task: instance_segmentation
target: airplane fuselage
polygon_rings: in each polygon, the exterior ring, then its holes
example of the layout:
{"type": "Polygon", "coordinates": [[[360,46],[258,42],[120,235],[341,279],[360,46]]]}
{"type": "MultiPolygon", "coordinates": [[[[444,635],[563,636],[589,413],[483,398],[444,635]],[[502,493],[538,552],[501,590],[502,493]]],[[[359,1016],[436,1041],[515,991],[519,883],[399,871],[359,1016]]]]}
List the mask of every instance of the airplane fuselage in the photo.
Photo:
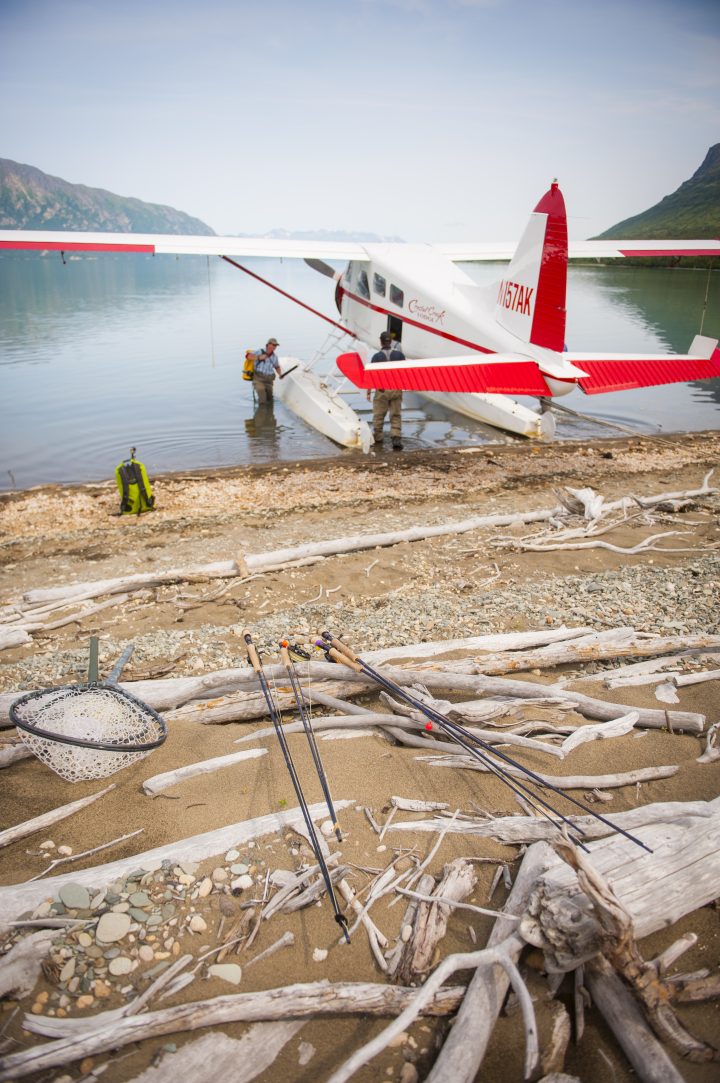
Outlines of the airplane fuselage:
{"type": "MultiPolygon", "coordinates": [[[[495,321],[494,308],[501,292],[508,297],[508,303],[520,306],[527,302],[524,293],[515,290],[513,302],[512,284],[503,279],[490,286],[480,286],[455,263],[427,245],[366,245],[369,261],[351,261],[338,280],[336,299],[344,323],[372,349],[377,349],[380,333],[389,330],[408,358],[417,359],[448,357],[475,352],[482,354],[515,353],[538,359],[538,349],[528,350],[528,345],[495,321]]],[[[572,390],[574,382],[552,380],[553,394],[565,394],[572,390]]]]}

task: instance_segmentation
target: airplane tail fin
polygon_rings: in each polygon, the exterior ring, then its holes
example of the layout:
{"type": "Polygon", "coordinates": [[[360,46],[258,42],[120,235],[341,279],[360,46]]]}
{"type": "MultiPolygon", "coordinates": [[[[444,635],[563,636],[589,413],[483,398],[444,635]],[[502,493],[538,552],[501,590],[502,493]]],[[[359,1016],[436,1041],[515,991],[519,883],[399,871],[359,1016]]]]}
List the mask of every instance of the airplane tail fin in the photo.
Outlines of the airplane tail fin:
{"type": "Polygon", "coordinates": [[[568,254],[567,222],[564,200],[557,183],[553,182],[534,210],[505,276],[499,286],[495,310],[495,321],[523,342],[556,351],[562,351],[565,343],[567,262],[568,254]]]}

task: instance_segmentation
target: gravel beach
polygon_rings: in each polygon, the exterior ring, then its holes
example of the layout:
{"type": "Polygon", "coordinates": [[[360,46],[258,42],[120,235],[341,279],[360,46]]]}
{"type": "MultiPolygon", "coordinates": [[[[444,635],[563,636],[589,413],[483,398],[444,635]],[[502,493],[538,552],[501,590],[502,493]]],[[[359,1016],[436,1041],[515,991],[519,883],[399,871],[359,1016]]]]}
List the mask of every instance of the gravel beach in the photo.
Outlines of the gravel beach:
{"type": "MultiPolygon", "coordinates": [[[[101,672],[107,672],[129,642],[135,647],[122,681],[200,676],[246,664],[239,631],[246,626],[269,664],[281,639],[309,644],[322,626],[341,636],[359,652],[496,633],[583,627],[599,631],[624,628],[664,637],[719,635],[720,497],[714,492],[674,510],[668,502],[649,512],[638,505],[594,547],[526,552],[520,541],[558,530],[547,522],[451,532],[385,547],[369,546],[278,571],[150,587],[74,623],[33,632],[29,643],[0,651],[0,694],[80,682],[86,678],[89,636],[99,636],[101,672]]],[[[509,445],[372,456],[153,478],[158,510],[141,517],[118,517],[115,485],[52,486],[6,495],[0,501],[0,605],[12,606],[29,590],[232,560],[312,543],[559,507],[568,490],[592,489],[607,501],[699,489],[720,458],[720,434],[702,433],[560,445],[509,445]]],[[[226,848],[202,861],[171,861],[82,889],[71,880],[79,871],[296,805],[279,751],[269,739],[238,746],[236,740],[268,725],[265,721],[222,725],[172,721],[167,742],[149,757],[111,777],[117,789],[57,826],[0,850],[0,885],[18,884],[36,875],[65,845],[75,855],[135,831],[143,832],[103,853],[61,866],[72,889],[39,903],[42,913],[79,913],[89,922],[87,932],[57,935],[52,958],[31,994],[16,999],[27,1012],[76,1016],[119,1005],[186,951],[198,956],[214,947],[224,905],[232,924],[244,889],[257,892],[278,869],[297,870],[310,854],[306,843],[290,830],[226,848]],[[189,763],[238,751],[239,746],[268,749],[262,757],[178,785],[155,799],[142,793],[145,778],[189,763]],[[241,877],[251,878],[244,888],[230,888],[241,877]]],[[[513,796],[497,780],[464,771],[431,771],[414,753],[377,735],[321,744],[335,799],[350,802],[343,810],[342,860],[353,864],[356,890],[402,846],[427,854],[436,836],[389,831],[380,842],[362,810],[384,822],[392,795],[443,801],[452,809],[518,812],[513,796]]],[[[162,1005],[313,980],[383,981],[360,934],[341,950],[327,902],[264,924],[249,955],[258,954],[286,932],[296,943],[248,969],[246,955],[234,956],[162,1005]]],[[[602,773],[652,765],[679,765],[674,777],[612,791],[605,810],[618,811],[657,801],[712,800],[720,791],[719,764],[696,764],[705,743],[688,734],[644,730],[579,748],[570,768],[553,759],[552,771],[602,773]]],[[[380,1029],[380,1022],[353,1017],[308,1021],[258,1079],[304,1083],[327,1078],[350,1051],[380,1029]]],[[[35,759],[24,759],[1,772],[0,829],[98,791],[106,782],[67,783],[35,759]]],[[[384,1078],[413,1083],[427,1074],[446,1024],[423,1021],[355,1077],[362,1082],[384,1078]]],[[[584,1081],[635,1078],[603,1020],[589,1011],[583,1041],[569,1046],[564,1070],[584,1081]]],[[[698,946],[681,959],[684,970],[720,963],[717,908],[706,907],[640,945],[648,959],[688,930],[698,933],[698,946]]],[[[130,1080],[200,1036],[182,1033],[95,1058],[108,1083],[130,1080]]],[[[498,1023],[481,1079],[507,1083],[522,1077],[522,1038],[518,1017],[509,1011],[498,1023]]],[[[484,839],[448,836],[430,870],[437,875],[453,857],[472,855],[518,867],[518,849],[484,839]]],[[[718,680],[677,689],[677,710],[701,712],[710,726],[720,720],[718,680]]],[[[492,919],[454,917],[440,955],[484,943],[492,919]]],[[[612,691],[589,679],[576,687],[611,702],[663,709],[652,685],[612,691]]],[[[528,679],[551,683],[579,673],[588,678],[617,664],[608,660],[531,672],[528,679]]],[[[717,1034],[717,1006],[686,1008],[685,1022],[707,1038],[717,1034]]],[[[401,909],[380,903],[372,914],[391,939],[401,933],[401,909]]],[[[538,978],[530,976],[542,1038],[547,1038],[552,1012],[538,978]]],[[[495,866],[480,864],[472,901],[486,907],[495,866]]],[[[718,1068],[681,1062],[687,1083],[711,1083],[718,1068]]],[[[41,1040],[23,1032],[16,1019],[5,1027],[12,1051],[41,1040]]],[[[707,654],[680,658],[683,674],[718,666],[707,654]]],[[[85,1078],[76,1065],[32,1078],[85,1078]]],[[[499,907],[508,892],[500,884],[490,904],[499,907]]],[[[222,1031],[238,1038],[244,1027],[229,1023],[222,1031]]],[[[308,784],[308,800],[319,801],[317,786],[308,784]]],[[[548,763],[528,752],[533,768],[548,763]]],[[[299,736],[290,745],[302,757],[299,736]]]]}

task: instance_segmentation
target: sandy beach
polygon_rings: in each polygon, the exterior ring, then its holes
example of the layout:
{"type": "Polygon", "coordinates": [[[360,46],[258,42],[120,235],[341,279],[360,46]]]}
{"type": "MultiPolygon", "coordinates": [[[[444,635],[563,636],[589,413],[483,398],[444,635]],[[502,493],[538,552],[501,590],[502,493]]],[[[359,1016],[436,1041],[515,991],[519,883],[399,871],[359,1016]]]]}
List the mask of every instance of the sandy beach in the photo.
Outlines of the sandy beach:
{"type": "MultiPolygon", "coordinates": [[[[127,643],[136,644],[122,682],[201,676],[246,665],[240,630],[249,627],[267,665],[276,660],[279,639],[310,644],[319,627],[328,627],[359,652],[493,634],[586,627],[598,632],[627,626],[647,635],[678,638],[719,634],[720,500],[717,494],[700,497],[679,511],[640,509],[601,538],[611,546],[532,553],[513,544],[541,529],[531,523],[446,534],[380,548],[364,548],[280,571],[150,587],[81,620],[31,633],[31,642],[0,652],[0,695],[84,681],[89,637],[99,636],[101,672],[107,673],[127,643]],[[650,548],[626,552],[658,534],[666,534],[650,548]]],[[[493,446],[330,460],[153,478],[158,510],[141,517],[118,517],[115,483],[42,487],[4,496],[0,502],[0,606],[10,606],[30,590],[233,560],[315,542],[557,507],[559,492],[591,488],[607,501],[698,489],[719,460],[720,434],[707,433],[575,444],[493,446]]],[[[132,839],[58,868],[68,883],[85,868],[124,859],[241,821],[293,809],[297,804],[277,741],[269,736],[238,745],[236,741],[270,725],[267,718],[205,725],[170,711],[168,739],[157,751],[104,781],[66,782],[33,757],[21,759],[0,773],[0,830],[116,783],[112,792],[59,824],[0,849],[0,886],[18,885],[38,875],[63,845],[75,855],[140,830],[132,839]],[[182,782],[151,798],[141,788],[145,779],[187,764],[252,748],[267,749],[263,756],[182,782]]],[[[77,961],[77,934],[62,933],[32,993],[4,1002],[0,1030],[5,1055],[43,1043],[22,1028],[22,1012],[77,1017],[116,1007],[147,986],[149,971],[187,951],[199,959],[242,914],[243,897],[229,891],[241,865],[259,893],[276,869],[296,871],[312,857],[307,843],[289,828],[220,850],[173,873],[169,867],[139,888],[160,899],[173,875],[172,903],[156,935],[141,916],[122,948],[137,965],[118,980],[98,953],[77,961]],[[77,985],[59,976],[70,956],[77,962],[77,985]],[[203,928],[189,929],[189,915],[200,915],[203,928]]],[[[382,826],[395,796],[443,802],[451,812],[521,813],[512,791],[495,778],[464,769],[440,770],[376,731],[366,736],[320,742],[322,756],[345,838],[328,840],[358,892],[403,849],[425,858],[438,834],[389,829],[380,841],[364,809],[382,826]]],[[[193,983],[156,1007],[319,980],[385,982],[361,929],[343,946],[326,897],[321,904],[278,915],[261,925],[251,948],[226,957],[244,968],[239,987],[201,969],[193,983]],[[247,961],[290,931],[295,943],[248,969],[247,961]]],[[[634,730],[622,737],[585,744],[564,761],[523,749],[516,758],[537,772],[591,775],[670,765],[680,768],[670,777],[609,790],[601,811],[614,813],[661,801],[714,800],[720,791],[720,766],[696,761],[705,746],[699,735],[663,729],[634,730]]],[[[260,1081],[321,1081],[386,1022],[357,1016],[312,1018],[289,1040],[260,1081]]],[[[29,1078],[74,1081],[103,1066],[105,1083],[134,1079],[209,1031],[157,1037],[29,1078]]],[[[508,892],[502,881],[488,897],[499,864],[518,872],[519,848],[472,835],[448,834],[429,867],[436,878],[453,858],[494,859],[474,864],[477,882],[466,901],[500,910],[508,892]]],[[[447,1021],[423,1019],[355,1076],[358,1081],[425,1079],[447,1031],[447,1021]]],[[[589,1009],[582,1040],[569,1042],[563,1070],[584,1081],[637,1078],[597,1010],[589,1009]]],[[[546,684],[580,675],[573,688],[609,702],[663,710],[652,683],[611,690],[592,676],[630,658],[534,669],[517,677],[546,684]]],[[[689,931],[699,939],[677,966],[686,972],[720,965],[717,902],[639,943],[648,960],[689,931]]],[[[478,1079],[508,1083],[522,1078],[523,1044],[520,1017],[512,1007],[500,1019],[478,1079]]],[[[494,923],[491,917],[456,910],[435,959],[483,945],[494,923]]],[[[671,709],[704,715],[707,729],[720,720],[720,687],[717,680],[680,687],[671,709]]],[[[541,1048],[547,1048],[556,1002],[548,995],[541,956],[536,951],[522,964],[537,1011],[541,1048]]],[[[696,1035],[718,1040],[718,1001],[681,1009],[681,1018],[696,1035]]],[[[385,897],[371,913],[392,946],[401,934],[405,904],[385,897]]],[[[310,802],[323,799],[301,734],[288,739],[310,802]]],[[[691,1064],[670,1053],[687,1083],[711,1083],[718,1065],[691,1064]]],[[[527,706],[524,718],[584,722],[575,712],[527,706]]],[[[681,658],[681,673],[719,665],[707,654],[681,658]]],[[[480,657],[477,650],[452,649],[441,657],[454,662],[480,657]]],[[[371,709],[385,709],[373,691],[353,701],[371,709]]],[[[572,1014],[572,979],[556,995],[572,1014]]],[[[218,1030],[238,1039],[247,1027],[227,1023],[218,1030]]],[[[114,879],[119,899],[140,884],[114,879]]],[[[15,730],[4,724],[0,742],[15,741],[15,730]]],[[[6,932],[0,951],[18,938],[6,932]]]]}

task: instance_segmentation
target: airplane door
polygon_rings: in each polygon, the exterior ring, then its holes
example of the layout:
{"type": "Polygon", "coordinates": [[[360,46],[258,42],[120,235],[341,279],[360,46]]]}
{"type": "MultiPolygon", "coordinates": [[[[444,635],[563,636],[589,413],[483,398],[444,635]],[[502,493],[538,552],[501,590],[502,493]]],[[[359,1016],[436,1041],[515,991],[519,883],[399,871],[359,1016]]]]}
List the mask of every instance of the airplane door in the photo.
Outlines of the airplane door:
{"type": "Polygon", "coordinates": [[[398,317],[389,314],[387,329],[391,334],[394,341],[401,343],[402,341],[403,321],[398,317]]]}

